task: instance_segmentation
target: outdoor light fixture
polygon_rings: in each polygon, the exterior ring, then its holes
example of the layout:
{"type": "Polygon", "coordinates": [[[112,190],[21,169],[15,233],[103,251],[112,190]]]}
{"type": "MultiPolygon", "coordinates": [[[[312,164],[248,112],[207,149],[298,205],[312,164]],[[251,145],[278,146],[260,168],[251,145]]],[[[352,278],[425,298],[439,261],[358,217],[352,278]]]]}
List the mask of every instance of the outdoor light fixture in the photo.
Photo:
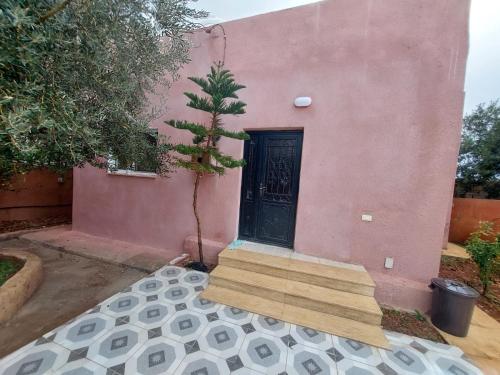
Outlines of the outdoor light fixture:
{"type": "Polygon", "coordinates": [[[312,101],[311,97],[296,97],[294,101],[294,105],[297,107],[307,107],[311,105],[312,101]]]}

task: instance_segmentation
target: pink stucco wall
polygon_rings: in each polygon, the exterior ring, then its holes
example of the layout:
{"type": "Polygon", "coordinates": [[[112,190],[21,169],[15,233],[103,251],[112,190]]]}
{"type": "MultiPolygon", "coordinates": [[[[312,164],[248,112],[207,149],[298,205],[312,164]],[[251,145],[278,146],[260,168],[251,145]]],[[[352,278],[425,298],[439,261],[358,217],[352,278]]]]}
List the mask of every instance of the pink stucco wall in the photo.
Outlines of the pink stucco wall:
{"type": "MultiPolygon", "coordinates": [[[[337,260],[364,264],[378,283],[377,296],[380,302],[408,308],[427,308],[429,300],[426,285],[438,272],[440,253],[456,165],[464,94],[463,89],[468,42],[468,1],[460,0],[376,0],[331,0],[310,5],[225,23],[227,38],[226,65],[247,88],[241,91],[241,97],[248,105],[246,115],[227,119],[227,128],[248,130],[304,128],[301,176],[296,225],[295,249],[300,252],[337,260]],[[313,105],[300,110],[292,105],[296,96],[311,96],[313,105]],[[384,257],[394,257],[394,269],[384,269],[384,257]],[[373,222],[361,222],[362,213],[373,214],[373,222]]],[[[196,233],[191,204],[193,176],[180,170],[168,179],[153,179],[111,176],[100,170],[87,168],[75,170],[73,221],[75,230],[161,248],[182,250],[185,238],[196,233]]],[[[235,170],[222,177],[208,176],[203,179],[200,197],[204,237],[212,243],[228,243],[237,236],[237,229],[241,170],[235,170]]],[[[192,62],[182,72],[182,77],[169,91],[165,115],[151,124],[178,141],[191,139],[162,122],[169,118],[203,120],[202,116],[187,108],[182,92],[197,90],[196,86],[183,77],[190,75],[204,75],[213,61],[221,59],[223,43],[220,28],[210,34],[200,31],[193,34],[192,62]]],[[[223,139],[221,149],[236,156],[242,156],[242,142],[223,139]]]]}

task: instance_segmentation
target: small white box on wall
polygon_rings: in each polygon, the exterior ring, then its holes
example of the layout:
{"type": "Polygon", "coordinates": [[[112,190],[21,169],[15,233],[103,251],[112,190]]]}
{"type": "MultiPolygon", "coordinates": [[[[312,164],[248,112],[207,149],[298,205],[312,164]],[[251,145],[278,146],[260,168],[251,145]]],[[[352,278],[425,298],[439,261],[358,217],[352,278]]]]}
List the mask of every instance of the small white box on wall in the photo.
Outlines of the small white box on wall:
{"type": "Polygon", "coordinates": [[[311,97],[297,97],[296,99],[295,97],[294,103],[295,107],[308,107],[312,104],[312,100],[311,97]]]}
{"type": "Polygon", "coordinates": [[[394,265],[394,259],[391,257],[386,257],[385,260],[385,268],[390,269],[392,269],[394,265]]]}
{"type": "Polygon", "coordinates": [[[362,221],[367,222],[372,222],[373,220],[373,216],[370,214],[362,214],[361,219],[362,221]]]}

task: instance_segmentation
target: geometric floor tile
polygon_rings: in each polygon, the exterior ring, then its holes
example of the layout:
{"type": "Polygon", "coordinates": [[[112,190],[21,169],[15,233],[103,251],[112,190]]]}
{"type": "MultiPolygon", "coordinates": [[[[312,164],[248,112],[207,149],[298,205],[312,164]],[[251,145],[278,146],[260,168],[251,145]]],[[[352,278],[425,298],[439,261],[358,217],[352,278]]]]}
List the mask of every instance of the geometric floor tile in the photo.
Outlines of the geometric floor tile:
{"type": "Polygon", "coordinates": [[[191,354],[196,352],[200,350],[200,348],[199,344],[197,340],[194,340],[184,343],[184,349],[186,354],[191,354]]]}
{"type": "Polygon", "coordinates": [[[408,346],[392,346],[393,351],[379,350],[383,360],[383,362],[398,373],[410,374],[429,375],[436,373],[432,366],[421,352],[408,346]]]}
{"type": "Polygon", "coordinates": [[[195,292],[193,287],[183,284],[176,284],[171,286],[170,286],[162,291],[161,295],[165,302],[172,304],[177,304],[182,302],[186,302],[195,296],[195,292]]]}
{"type": "MultiPolygon", "coordinates": [[[[243,367],[231,372],[231,375],[262,375],[262,373],[253,370],[245,367],[243,367]]],[[[286,373],[281,373],[278,375],[286,375],[286,373]]]]}
{"type": "Polygon", "coordinates": [[[233,373],[236,371],[243,369],[247,369],[244,366],[242,361],[239,355],[234,355],[230,357],[229,356],[226,360],[226,364],[228,365],[230,371],[233,373]]]}
{"type": "Polygon", "coordinates": [[[245,324],[251,323],[254,314],[250,312],[233,307],[227,306],[223,306],[219,311],[218,309],[218,314],[221,320],[224,320],[242,326],[245,324]]]}
{"type": "Polygon", "coordinates": [[[275,337],[258,331],[255,331],[245,336],[245,338],[239,355],[244,366],[246,367],[260,372],[272,374],[278,374],[286,370],[287,348],[283,342],[275,337]]]}
{"type": "Polygon", "coordinates": [[[245,323],[247,324],[243,324],[241,327],[245,334],[249,334],[256,331],[255,327],[250,323],[245,323]]]}
{"type": "Polygon", "coordinates": [[[458,358],[453,356],[445,355],[441,353],[433,352],[427,352],[425,356],[429,359],[435,370],[435,372],[441,371],[446,374],[473,375],[478,375],[482,372],[476,367],[462,358],[458,358]]]}
{"type": "Polygon", "coordinates": [[[89,346],[87,357],[107,368],[125,363],[148,339],[147,331],[143,329],[129,324],[121,326],[117,326],[89,346]]]}
{"type": "Polygon", "coordinates": [[[334,361],[337,363],[345,359],[344,355],[343,355],[336,349],[332,346],[332,347],[326,350],[327,355],[334,361]]]}
{"type": "Polygon", "coordinates": [[[205,314],[216,312],[220,309],[221,305],[203,298],[198,297],[200,296],[195,296],[186,303],[188,309],[196,311],[205,314]]]}
{"type": "Polygon", "coordinates": [[[237,355],[226,359],[226,363],[231,373],[231,375],[257,375],[262,374],[262,373],[252,370],[243,366],[243,363],[241,359],[238,355],[237,355]]]}
{"type": "Polygon", "coordinates": [[[210,354],[198,351],[185,357],[181,364],[176,371],[175,374],[184,375],[229,375],[230,371],[229,368],[224,360],[210,354]]]}
{"type": "Polygon", "coordinates": [[[201,285],[206,286],[208,282],[208,274],[206,273],[191,270],[184,273],[180,279],[182,284],[183,283],[188,284],[194,286],[201,285]]]}
{"type": "Polygon", "coordinates": [[[295,340],[298,343],[312,348],[326,350],[332,347],[332,336],[328,334],[309,328],[295,325],[291,324],[290,334],[295,340]]]}
{"type": "Polygon", "coordinates": [[[275,336],[282,337],[288,335],[290,332],[290,323],[289,323],[269,317],[267,317],[255,314],[252,320],[252,323],[256,330],[268,334],[275,336]]]}
{"type": "Polygon", "coordinates": [[[336,364],[324,351],[311,348],[298,344],[288,350],[287,364],[287,368],[286,370],[288,375],[317,374],[332,375],[336,374],[336,364]]]}
{"type": "Polygon", "coordinates": [[[175,307],[172,305],[156,302],[151,302],[135,310],[130,317],[130,323],[138,326],[142,328],[147,329],[153,328],[161,326],[167,322],[175,313],[175,307]]]}
{"type": "Polygon", "coordinates": [[[77,361],[81,359],[85,359],[87,355],[89,347],[87,346],[83,347],[81,347],[71,350],[70,354],[69,354],[67,362],[73,362],[77,361]]]}
{"type": "Polygon", "coordinates": [[[29,343],[15,351],[11,353],[0,359],[0,370],[4,370],[7,363],[12,363],[14,359],[23,357],[22,356],[30,350],[37,347],[39,348],[43,347],[48,344],[52,343],[55,336],[55,332],[57,332],[60,328],[60,327],[56,329],[45,334],[39,338],[29,343]]]}
{"type": "Polygon", "coordinates": [[[132,291],[138,294],[148,295],[153,294],[157,294],[169,284],[164,281],[153,277],[151,278],[145,278],[139,281],[132,285],[132,291]]]}
{"type": "MultiPolygon", "coordinates": [[[[444,354],[444,355],[451,356],[461,357],[464,353],[461,349],[455,346],[443,344],[420,338],[415,338],[414,341],[422,346],[427,351],[431,351],[444,354]]],[[[411,342],[409,346],[413,346],[411,342]]]]}
{"type": "Polygon", "coordinates": [[[180,278],[187,272],[185,268],[167,265],[160,269],[155,272],[155,277],[160,279],[169,280],[177,279],[178,280],[180,278]]]}
{"type": "Polygon", "coordinates": [[[384,334],[385,336],[391,344],[397,345],[402,344],[409,345],[413,340],[414,342],[414,338],[408,335],[392,331],[384,330],[384,334]]]}
{"type": "Polygon", "coordinates": [[[74,349],[84,347],[89,345],[115,326],[115,319],[101,313],[90,314],[85,315],[76,321],[63,327],[62,329],[58,331],[54,339],[55,342],[69,349],[74,349]]]}
{"type": "Polygon", "coordinates": [[[281,338],[281,339],[286,346],[290,348],[291,348],[298,344],[296,340],[289,334],[282,337],[281,338]]]}
{"type": "Polygon", "coordinates": [[[215,355],[225,359],[238,355],[240,349],[244,339],[244,337],[239,326],[219,320],[217,320],[208,324],[204,331],[201,334],[198,340],[199,344],[201,350],[215,355]]]}
{"type": "Polygon", "coordinates": [[[197,339],[208,323],[207,317],[194,311],[184,310],[175,313],[168,322],[162,326],[163,336],[170,337],[175,340],[183,343],[197,339]]]}
{"type": "Polygon", "coordinates": [[[174,374],[177,368],[185,356],[184,347],[182,344],[164,337],[156,337],[146,342],[140,349],[136,351],[132,357],[127,360],[125,367],[125,374],[141,374],[145,375],[154,374],[174,374]]]}
{"type": "Polygon", "coordinates": [[[389,352],[360,343],[228,306],[218,304],[199,297],[200,292],[207,286],[207,274],[172,266],[166,266],[144,278],[59,327],[0,360],[0,374],[41,374],[88,375],[92,374],[121,375],[133,374],[246,375],[269,374],[280,375],[305,374],[391,375],[404,374],[427,374],[478,375],[482,372],[463,357],[463,353],[459,348],[389,331],[384,332],[395,351],[389,352]]]}
{"type": "Polygon", "coordinates": [[[45,374],[51,370],[56,370],[65,364],[69,355],[69,350],[62,347],[54,343],[48,343],[38,346],[33,346],[27,350],[21,355],[10,359],[10,361],[2,362],[0,369],[3,371],[2,374],[9,375],[32,375],[45,374]]]}
{"type": "Polygon", "coordinates": [[[106,375],[107,369],[98,364],[87,359],[80,359],[80,360],[69,362],[55,372],[54,375],[106,375]]]}
{"type": "Polygon", "coordinates": [[[378,349],[369,345],[358,342],[354,340],[344,338],[335,336],[332,336],[333,342],[333,347],[345,358],[352,360],[372,366],[376,366],[382,362],[382,360],[378,349]]]}
{"type": "Polygon", "coordinates": [[[143,295],[131,292],[124,293],[119,293],[114,296],[106,301],[101,308],[101,312],[107,315],[114,317],[119,317],[129,315],[134,311],[143,306],[146,301],[146,297],[143,295]]]}
{"type": "Polygon", "coordinates": [[[344,361],[337,362],[337,367],[338,375],[383,375],[385,374],[375,367],[369,366],[365,364],[353,361],[344,361]]]}

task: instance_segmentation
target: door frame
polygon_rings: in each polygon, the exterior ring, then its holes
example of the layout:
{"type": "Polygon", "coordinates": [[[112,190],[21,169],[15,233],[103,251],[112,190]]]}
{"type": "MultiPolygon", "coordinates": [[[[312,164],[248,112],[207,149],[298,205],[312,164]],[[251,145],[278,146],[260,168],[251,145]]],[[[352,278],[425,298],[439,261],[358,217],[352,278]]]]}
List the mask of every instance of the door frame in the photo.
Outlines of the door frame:
{"type": "MultiPolygon", "coordinates": [[[[304,130],[303,128],[283,129],[266,129],[258,130],[260,129],[245,130],[250,136],[253,134],[283,134],[290,133],[298,135],[298,140],[297,181],[296,193],[294,197],[294,207],[291,227],[291,239],[289,244],[279,244],[275,242],[262,240],[255,238],[251,238],[241,234],[241,230],[244,198],[244,177],[243,168],[241,168],[240,181],[240,199],[238,213],[238,230],[237,239],[244,240],[276,246],[285,247],[293,250],[294,248],[296,228],[296,223],[300,190],[301,169],[303,145],[304,130]]],[[[246,142],[243,149],[243,159],[246,155],[246,142]]],[[[254,226],[258,226],[256,214],[254,226]]],[[[260,161],[259,168],[262,166],[263,161],[260,161]]],[[[255,232],[257,232],[257,228],[255,228],[255,232]]]]}

